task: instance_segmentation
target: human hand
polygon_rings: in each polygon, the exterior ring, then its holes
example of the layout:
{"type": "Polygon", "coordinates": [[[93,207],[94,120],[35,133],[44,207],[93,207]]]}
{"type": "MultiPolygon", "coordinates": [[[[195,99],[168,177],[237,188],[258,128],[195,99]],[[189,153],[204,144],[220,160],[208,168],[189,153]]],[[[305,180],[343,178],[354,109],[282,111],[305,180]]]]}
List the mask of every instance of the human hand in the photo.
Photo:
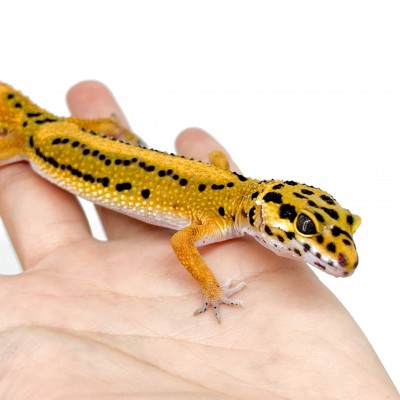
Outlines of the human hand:
{"type": "MultiPolygon", "coordinates": [[[[195,318],[190,314],[202,303],[200,289],[176,259],[170,245],[171,231],[145,224],[103,208],[98,210],[109,241],[101,242],[92,237],[84,214],[76,198],[39,177],[25,164],[20,163],[0,168],[0,212],[25,272],[17,276],[1,277],[0,395],[1,399],[131,399],[339,399],[399,399],[399,395],[367,340],[347,311],[307,266],[294,260],[280,258],[247,237],[201,248],[202,254],[219,279],[231,277],[247,282],[248,287],[238,295],[245,301],[245,309],[221,306],[222,324],[217,323],[211,310],[195,318]]],[[[73,115],[84,118],[97,118],[114,114],[126,124],[122,112],[106,88],[98,83],[88,82],[75,86],[69,93],[68,99],[73,115]]],[[[178,153],[206,161],[209,150],[221,147],[210,136],[198,129],[190,129],[181,134],[177,142],[178,153]]]]}

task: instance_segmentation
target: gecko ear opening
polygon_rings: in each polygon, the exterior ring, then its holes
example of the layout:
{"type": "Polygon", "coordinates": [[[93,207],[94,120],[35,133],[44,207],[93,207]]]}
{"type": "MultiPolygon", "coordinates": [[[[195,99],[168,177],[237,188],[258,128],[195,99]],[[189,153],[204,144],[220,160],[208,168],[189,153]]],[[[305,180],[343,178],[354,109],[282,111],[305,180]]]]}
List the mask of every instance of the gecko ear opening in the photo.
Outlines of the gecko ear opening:
{"type": "Polygon", "coordinates": [[[353,235],[356,230],[357,230],[361,223],[361,217],[355,214],[352,214],[353,222],[351,226],[351,232],[353,235]]]}

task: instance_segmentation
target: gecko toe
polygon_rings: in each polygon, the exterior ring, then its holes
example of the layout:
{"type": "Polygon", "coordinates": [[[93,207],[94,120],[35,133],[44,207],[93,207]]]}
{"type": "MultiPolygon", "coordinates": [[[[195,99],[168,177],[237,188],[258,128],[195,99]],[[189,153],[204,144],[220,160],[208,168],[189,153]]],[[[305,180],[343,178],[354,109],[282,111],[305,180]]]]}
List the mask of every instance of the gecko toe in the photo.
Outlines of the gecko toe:
{"type": "Polygon", "coordinates": [[[195,311],[193,315],[197,315],[205,312],[211,305],[213,309],[214,314],[218,322],[221,323],[221,317],[219,309],[219,305],[222,303],[231,306],[238,306],[243,307],[243,301],[238,299],[239,300],[233,300],[229,298],[231,296],[236,293],[242,289],[246,286],[245,282],[239,282],[236,286],[231,287],[232,279],[228,279],[223,282],[220,286],[222,290],[222,294],[221,297],[215,300],[211,300],[205,299],[202,306],[195,311]]]}

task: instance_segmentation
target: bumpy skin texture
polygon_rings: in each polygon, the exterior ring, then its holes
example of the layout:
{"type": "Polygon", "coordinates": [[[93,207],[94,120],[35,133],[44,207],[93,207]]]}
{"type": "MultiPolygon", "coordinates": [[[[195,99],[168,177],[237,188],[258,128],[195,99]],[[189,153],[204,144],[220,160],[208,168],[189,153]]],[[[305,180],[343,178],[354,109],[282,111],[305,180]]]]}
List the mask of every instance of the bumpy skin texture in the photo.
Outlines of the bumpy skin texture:
{"type": "Polygon", "coordinates": [[[248,234],[280,255],[297,257],[335,276],[349,276],[358,265],[358,257],[352,236],[360,222],[360,218],[338,204],[331,195],[319,189],[292,181],[250,179],[231,171],[226,157],[222,151],[214,151],[209,154],[210,164],[142,147],[140,139],[124,128],[114,119],[85,120],[76,118],[60,118],[42,109],[8,85],[0,84],[0,165],[27,159],[37,173],[66,190],[103,206],[149,223],[178,230],[172,238],[172,246],[180,262],[200,285],[205,299],[205,305],[199,310],[204,311],[212,304],[216,317],[220,321],[219,302],[239,306],[241,301],[229,301],[228,297],[243,287],[243,282],[232,288],[221,286],[195,247],[248,234]]]}

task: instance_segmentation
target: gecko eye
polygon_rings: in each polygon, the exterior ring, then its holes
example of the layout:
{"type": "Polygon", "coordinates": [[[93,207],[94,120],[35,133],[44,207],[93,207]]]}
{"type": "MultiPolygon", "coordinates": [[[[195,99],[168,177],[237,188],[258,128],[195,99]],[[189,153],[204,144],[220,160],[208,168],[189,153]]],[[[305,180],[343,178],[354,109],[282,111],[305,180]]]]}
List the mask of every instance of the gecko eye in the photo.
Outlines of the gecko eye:
{"type": "Polygon", "coordinates": [[[297,219],[296,227],[299,233],[306,235],[312,235],[317,233],[316,227],[314,223],[309,216],[303,213],[300,213],[297,219]]]}

